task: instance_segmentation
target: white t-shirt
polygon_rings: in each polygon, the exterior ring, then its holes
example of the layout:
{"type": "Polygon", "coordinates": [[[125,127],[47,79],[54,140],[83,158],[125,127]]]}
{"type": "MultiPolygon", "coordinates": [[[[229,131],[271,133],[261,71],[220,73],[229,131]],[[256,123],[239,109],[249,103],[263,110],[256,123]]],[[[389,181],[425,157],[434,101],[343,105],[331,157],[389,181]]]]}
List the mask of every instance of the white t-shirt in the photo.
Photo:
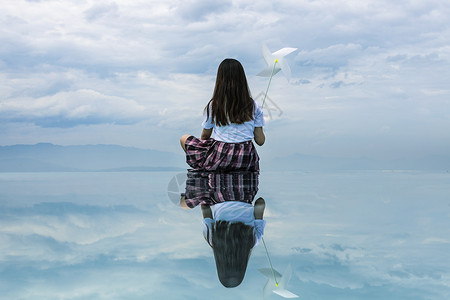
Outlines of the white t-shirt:
{"type": "Polygon", "coordinates": [[[226,126],[217,126],[212,121],[211,115],[207,116],[205,112],[204,119],[202,125],[203,128],[208,129],[215,128],[213,129],[214,139],[216,140],[228,143],[238,143],[242,142],[251,141],[254,137],[254,131],[255,127],[263,127],[265,123],[262,110],[259,105],[256,101],[254,101],[255,105],[254,113],[253,115],[254,119],[246,122],[242,124],[238,124],[232,123],[226,126]]]}
{"type": "Polygon", "coordinates": [[[241,222],[247,225],[254,227],[255,242],[254,246],[258,245],[261,240],[263,235],[266,222],[265,220],[255,220],[254,215],[254,206],[248,203],[237,201],[226,201],[226,202],[215,204],[213,207],[214,210],[213,215],[214,219],[208,218],[203,218],[203,231],[205,239],[212,245],[212,226],[214,222],[220,220],[229,221],[230,223],[241,222]]]}

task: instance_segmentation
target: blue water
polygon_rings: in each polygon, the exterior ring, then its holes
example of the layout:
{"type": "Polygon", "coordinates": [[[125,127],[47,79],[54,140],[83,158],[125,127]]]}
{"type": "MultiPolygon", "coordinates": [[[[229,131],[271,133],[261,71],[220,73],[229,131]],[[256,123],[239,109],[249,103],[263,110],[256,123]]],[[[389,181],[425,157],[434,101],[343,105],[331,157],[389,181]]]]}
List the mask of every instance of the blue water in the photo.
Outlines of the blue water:
{"type": "MultiPolygon", "coordinates": [[[[212,250],[203,239],[200,209],[183,210],[168,198],[167,183],[178,173],[166,172],[118,173],[0,173],[0,293],[2,299],[212,299],[261,299],[266,279],[257,269],[270,267],[263,246],[259,245],[252,252],[245,279],[239,287],[227,290],[218,282],[212,250]]],[[[294,273],[286,288],[305,299],[450,299],[450,173],[402,171],[359,171],[355,172],[261,172],[258,196],[266,200],[265,219],[267,223],[264,237],[274,268],[282,273],[290,263],[294,273]]],[[[274,293],[269,299],[283,299],[274,293]]]]}

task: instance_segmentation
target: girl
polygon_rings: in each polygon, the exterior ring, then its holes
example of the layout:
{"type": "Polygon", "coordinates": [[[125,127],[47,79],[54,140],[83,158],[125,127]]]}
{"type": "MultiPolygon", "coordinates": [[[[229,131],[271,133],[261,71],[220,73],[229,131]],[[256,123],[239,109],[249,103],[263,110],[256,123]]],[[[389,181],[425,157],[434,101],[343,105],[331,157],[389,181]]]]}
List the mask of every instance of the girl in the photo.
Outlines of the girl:
{"type": "Polygon", "coordinates": [[[265,223],[263,216],[265,205],[264,199],[260,197],[256,200],[254,205],[237,201],[233,201],[221,203],[214,206],[214,215],[209,205],[202,204],[202,208],[204,231],[204,237],[213,250],[218,277],[223,286],[229,288],[239,286],[245,275],[252,248],[258,244],[262,238],[264,231],[265,223]]]}
{"type": "Polygon", "coordinates": [[[224,287],[236,287],[241,283],[244,277],[252,249],[259,243],[263,236],[265,225],[263,217],[266,202],[261,197],[253,203],[254,198],[258,190],[259,172],[195,172],[189,171],[187,175],[186,188],[186,193],[181,196],[180,206],[189,209],[201,204],[202,215],[203,235],[213,251],[218,277],[224,287]]]}
{"type": "Polygon", "coordinates": [[[258,191],[259,177],[259,172],[248,172],[244,171],[230,172],[209,172],[187,171],[187,179],[185,183],[185,193],[181,193],[180,206],[186,209],[192,209],[199,205],[215,205],[221,203],[233,201],[251,204],[258,191]]]}
{"type": "Polygon", "coordinates": [[[261,108],[251,97],[244,70],[240,62],[234,59],[225,59],[219,66],[213,96],[205,108],[204,120],[202,124],[203,130],[200,139],[190,135],[185,135],[180,138],[181,145],[186,153],[186,161],[194,170],[211,171],[227,171],[236,170],[259,171],[259,157],[252,140],[261,147],[265,141],[265,136],[262,129],[265,124],[261,108]],[[214,139],[210,137],[214,132],[214,139]]]}

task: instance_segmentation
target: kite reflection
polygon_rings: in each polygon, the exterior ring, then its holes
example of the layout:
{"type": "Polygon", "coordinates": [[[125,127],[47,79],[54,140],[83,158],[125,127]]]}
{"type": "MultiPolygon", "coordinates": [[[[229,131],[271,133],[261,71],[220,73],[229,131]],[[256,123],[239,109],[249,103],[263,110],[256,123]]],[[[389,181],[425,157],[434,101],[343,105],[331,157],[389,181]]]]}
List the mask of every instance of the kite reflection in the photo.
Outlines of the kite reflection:
{"type": "Polygon", "coordinates": [[[225,173],[188,171],[186,185],[186,193],[182,197],[180,203],[184,208],[193,208],[200,205],[203,217],[203,233],[206,241],[211,247],[213,251],[219,280],[225,287],[237,287],[243,280],[251,253],[254,246],[258,245],[262,238],[264,232],[265,222],[263,218],[265,203],[264,199],[260,197],[252,204],[258,190],[259,172],[229,172],[225,173]]]}

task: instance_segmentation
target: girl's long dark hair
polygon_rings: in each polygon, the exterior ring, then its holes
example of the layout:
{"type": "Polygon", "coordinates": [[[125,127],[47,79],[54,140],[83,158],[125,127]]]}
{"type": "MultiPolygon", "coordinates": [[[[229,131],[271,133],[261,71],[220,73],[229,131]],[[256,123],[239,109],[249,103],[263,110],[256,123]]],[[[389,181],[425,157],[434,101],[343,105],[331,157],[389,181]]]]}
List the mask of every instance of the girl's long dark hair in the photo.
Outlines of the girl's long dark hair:
{"type": "Polygon", "coordinates": [[[219,221],[221,220],[215,222],[212,228],[212,245],[218,276],[221,283],[226,287],[236,287],[241,283],[244,277],[252,249],[255,243],[254,228],[241,222],[231,223],[227,221],[219,221]]]}
{"type": "Polygon", "coordinates": [[[211,116],[212,122],[219,126],[225,126],[231,123],[241,124],[254,119],[253,115],[254,107],[254,101],[252,100],[244,70],[240,62],[234,59],[227,58],[220,63],[217,73],[215,88],[212,99],[210,100],[205,108],[208,118],[211,116]]]}

